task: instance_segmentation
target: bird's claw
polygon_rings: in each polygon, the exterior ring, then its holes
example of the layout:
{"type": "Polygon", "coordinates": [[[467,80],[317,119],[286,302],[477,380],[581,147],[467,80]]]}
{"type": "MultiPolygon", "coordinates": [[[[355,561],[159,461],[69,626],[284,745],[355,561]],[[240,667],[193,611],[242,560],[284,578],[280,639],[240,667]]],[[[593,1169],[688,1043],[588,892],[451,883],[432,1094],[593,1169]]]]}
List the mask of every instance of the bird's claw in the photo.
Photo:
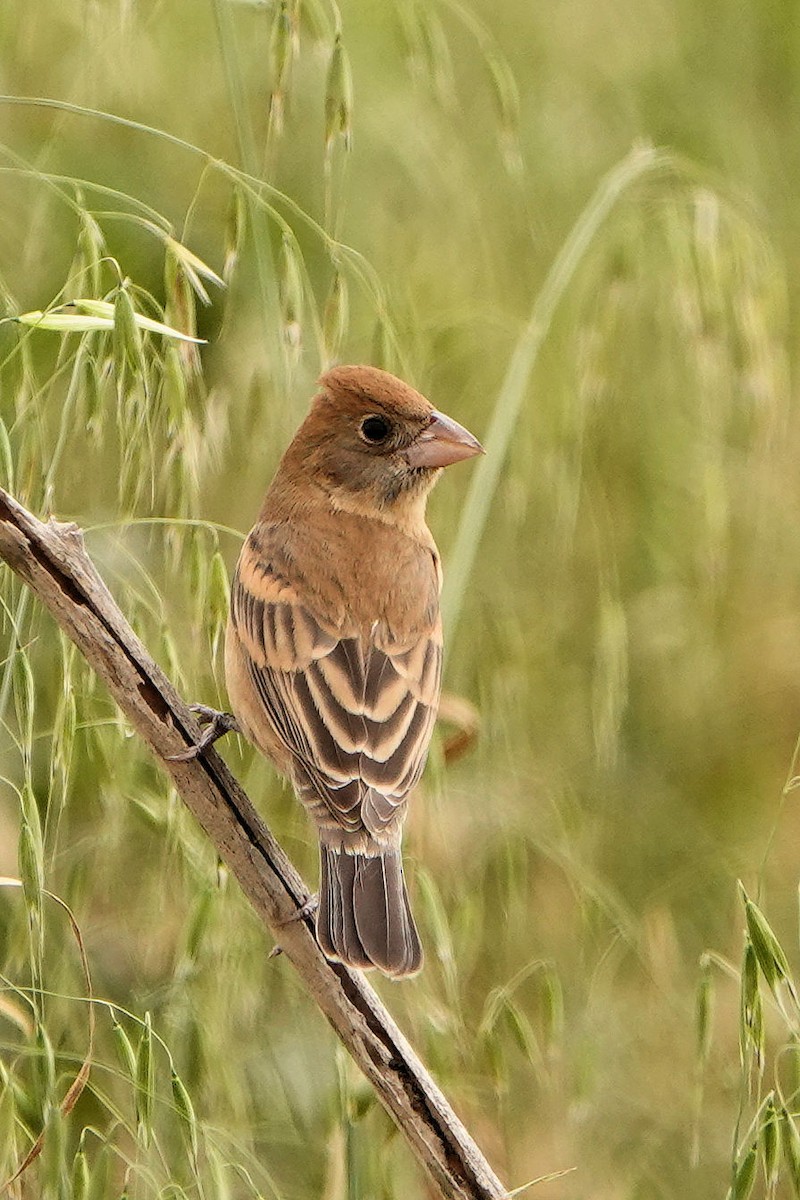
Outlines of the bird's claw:
{"type": "Polygon", "coordinates": [[[318,907],[319,902],[319,898],[317,894],[312,894],[291,916],[280,922],[281,926],[290,925],[306,918],[314,913],[318,907]]]}
{"type": "Polygon", "coordinates": [[[167,761],[181,762],[190,761],[200,756],[221,737],[230,732],[240,732],[240,728],[233,714],[218,711],[209,706],[198,704],[193,704],[189,706],[192,712],[196,714],[201,725],[207,725],[197,744],[180,753],[166,756],[167,761]]]}
{"type": "MultiPolygon", "coordinates": [[[[319,903],[319,898],[317,894],[312,894],[292,915],[279,923],[280,927],[290,925],[311,915],[316,911],[319,903]]],[[[277,957],[283,953],[283,949],[280,944],[275,943],[268,956],[271,959],[277,957]]]]}

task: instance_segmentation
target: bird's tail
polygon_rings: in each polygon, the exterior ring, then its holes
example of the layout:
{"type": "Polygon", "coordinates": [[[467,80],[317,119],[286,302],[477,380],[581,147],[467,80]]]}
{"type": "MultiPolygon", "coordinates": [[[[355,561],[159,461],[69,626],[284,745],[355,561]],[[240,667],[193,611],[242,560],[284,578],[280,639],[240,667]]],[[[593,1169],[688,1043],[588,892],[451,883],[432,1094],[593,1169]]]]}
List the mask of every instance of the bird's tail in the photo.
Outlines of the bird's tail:
{"type": "Polygon", "coordinates": [[[320,946],[327,957],[360,968],[376,967],[393,977],[415,974],[422,966],[422,950],[418,933],[410,909],[399,850],[387,850],[376,855],[352,854],[322,845],[317,933],[320,946]]]}

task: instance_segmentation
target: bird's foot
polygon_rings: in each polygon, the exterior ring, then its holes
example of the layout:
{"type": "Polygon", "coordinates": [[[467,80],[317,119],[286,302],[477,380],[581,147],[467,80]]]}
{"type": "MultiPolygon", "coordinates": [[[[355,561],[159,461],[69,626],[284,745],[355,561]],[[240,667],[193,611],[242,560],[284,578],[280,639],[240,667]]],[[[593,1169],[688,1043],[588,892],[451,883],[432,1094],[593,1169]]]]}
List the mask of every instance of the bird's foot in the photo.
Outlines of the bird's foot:
{"type": "Polygon", "coordinates": [[[241,732],[239,725],[233,714],[222,712],[202,704],[193,704],[189,706],[192,712],[196,714],[201,725],[206,726],[198,743],[185,751],[177,754],[166,756],[168,761],[190,761],[200,756],[219,739],[230,732],[241,732]]]}
{"type": "Polygon", "coordinates": [[[317,910],[319,903],[319,898],[317,894],[312,894],[292,915],[281,922],[281,926],[290,925],[311,915],[317,910]]]}
{"type": "MultiPolygon", "coordinates": [[[[281,927],[290,925],[311,915],[315,912],[319,904],[319,898],[317,894],[312,894],[292,915],[279,923],[281,927]]],[[[278,956],[284,952],[281,945],[276,943],[273,947],[268,956],[270,959],[278,956]]]]}

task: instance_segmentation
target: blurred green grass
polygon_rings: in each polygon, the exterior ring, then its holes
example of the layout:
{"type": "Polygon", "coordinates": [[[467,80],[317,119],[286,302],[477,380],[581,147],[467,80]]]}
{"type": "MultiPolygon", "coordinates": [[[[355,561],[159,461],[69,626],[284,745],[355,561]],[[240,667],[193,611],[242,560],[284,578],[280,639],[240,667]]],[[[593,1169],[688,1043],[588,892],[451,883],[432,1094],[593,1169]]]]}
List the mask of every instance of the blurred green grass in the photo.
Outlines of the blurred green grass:
{"type": "MultiPolygon", "coordinates": [[[[517,412],[497,482],[466,467],[448,474],[434,496],[430,521],[453,575],[446,687],[478,705],[483,731],[469,758],[445,767],[439,742],[408,824],[408,859],[429,958],[420,979],[380,989],[510,1187],[570,1166],[577,1171],[534,1189],[545,1198],[722,1197],[731,1181],[732,1146],[776,1081],[789,1109],[797,1108],[795,1026],[766,1004],[767,1068],[749,1093],[740,1063],[738,979],[744,924],[736,877],[760,900],[795,965],[799,817],[781,798],[800,724],[800,509],[796,479],[796,359],[800,50],[788,2],[651,5],[342,5],[339,24],[353,73],[352,150],[334,135],[326,164],[326,74],[339,18],[335,9],[304,3],[282,133],[268,131],[277,8],[259,4],[11,3],[0,8],[0,92],[58,99],[167,131],[203,152],[91,115],[0,102],[0,280],[7,314],[35,309],[131,279],[138,307],[187,328],[193,303],[186,276],[165,267],[164,236],[121,216],[142,201],[165,216],[175,237],[218,271],[236,248],[230,286],[196,309],[197,330],[210,341],[198,357],[146,342],[147,388],[129,365],[119,387],[112,342],[0,325],[0,406],[17,495],[35,508],[80,521],[104,575],[153,652],[192,699],[224,703],[218,648],[224,612],[221,578],[322,367],[318,334],[337,269],[349,297],[338,359],[381,362],[402,373],[481,437],[490,428],[513,353],[558,256],[604,176],[639,143],[666,148],[656,167],[623,191],[558,296],[531,374],[516,378],[517,412]],[[711,968],[717,1002],[699,1112],[695,1004],[706,949],[736,969],[711,968]],[[239,192],[237,229],[231,167],[265,175],[270,193],[239,192]],[[467,567],[482,485],[490,489],[487,527],[467,567]]],[[[367,1093],[197,832],[87,671],[5,573],[0,871],[17,875],[17,834],[27,826],[47,887],[70,903],[85,937],[97,995],[112,1003],[136,1053],[147,1011],[193,1101],[202,1133],[197,1157],[175,1107],[166,1050],[155,1049],[155,1105],[149,1117],[103,1010],[90,1092],[55,1134],[21,1194],[67,1196],[85,1161],[96,1195],[152,1196],[413,1197],[427,1194],[403,1145],[367,1093]]],[[[3,991],[0,1162],[8,1173],[75,1072],[86,1045],[85,987],[61,916],[44,903],[40,944],[30,878],[28,904],[11,892],[0,903],[3,991]]],[[[274,775],[233,740],[224,752],[308,878],[317,870],[304,815],[274,775]]]]}

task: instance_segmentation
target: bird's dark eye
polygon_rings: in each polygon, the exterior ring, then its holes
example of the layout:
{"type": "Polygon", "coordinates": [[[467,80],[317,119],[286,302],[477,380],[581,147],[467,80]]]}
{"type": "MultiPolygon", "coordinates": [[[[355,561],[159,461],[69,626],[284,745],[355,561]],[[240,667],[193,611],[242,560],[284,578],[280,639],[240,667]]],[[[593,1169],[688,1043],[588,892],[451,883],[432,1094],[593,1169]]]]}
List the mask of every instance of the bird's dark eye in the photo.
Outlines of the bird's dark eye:
{"type": "Polygon", "coordinates": [[[381,415],[371,415],[363,419],[360,426],[360,433],[363,439],[370,444],[375,445],[383,443],[387,438],[391,431],[391,426],[389,421],[381,415]]]}

